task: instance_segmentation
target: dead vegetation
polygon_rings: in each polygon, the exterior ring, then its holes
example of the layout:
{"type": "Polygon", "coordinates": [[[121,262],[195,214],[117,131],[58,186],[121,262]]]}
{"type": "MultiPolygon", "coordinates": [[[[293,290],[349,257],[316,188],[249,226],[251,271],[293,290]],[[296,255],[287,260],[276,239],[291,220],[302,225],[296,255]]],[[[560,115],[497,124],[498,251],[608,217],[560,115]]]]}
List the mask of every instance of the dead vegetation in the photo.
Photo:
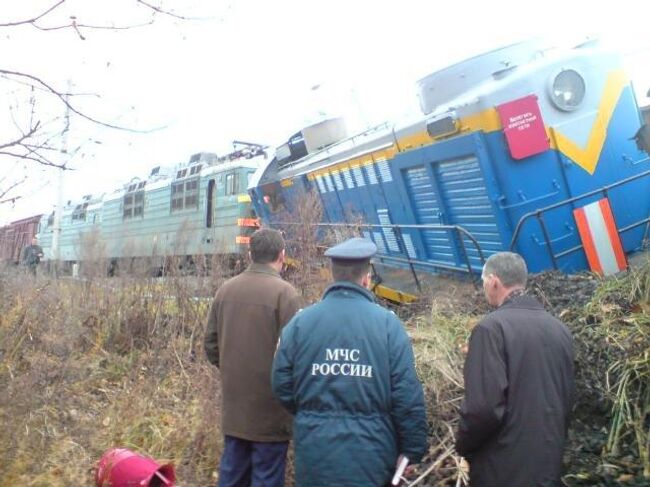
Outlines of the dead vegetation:
{"type": "MultiPolygon", "coordinates": [[[[538,296],[545,306],[568,325],[574,336],[576,356],[576,402],[565,455],[564,486],[648,485],[650,478],[650,262],[644,266],[616,278],[600,279],[590,274],[568,275],[552,272],[534,276],[529,284],[529,291],[538,296]]],[[[465,291],[455,303],[445,294],[440,302],[434,297],[430,313],[418,314],[410,319],[409,326],[414,346],[418,371],[425,388],[429,411],[431,448],[428,455],[420,466],[413,484],[425,486],[464,485],[465,476],[453,451],[453,432],[456,428],[458,408],[462,397],[462,367],[464,359],[461,349],[471,330],[485,311],[480,294],[465,291]]]]}
{"type": "Polygon", "coordinates": [[[4,278],[0,308],[0,419],[3,425],[0,451],[3,473],[0,485],[51,486],[92,485],[92,468],[104,450],[116,445],[121,445],[176,464],[184,485],[206,485],[211,481],[221,440],[218,428],[218,379],[203,357],[201,338],[208,300],[195,298],[196,282],[186,286],[181,279],[139,281],[101,280],[86,282],[69,280],[29,279],[22,275],[4,278]]]}
{"type": "MultiPolygon", "coordinates": [[[[180,273],[163,279],[127,278],[69,280],[4,273],[0,278],[0,405],[0,462],[3,472],[0,485],[51,486],[92,485],[93,467],[105,449],[121,445],[176,465],[180,485],[200,487],[213,484],[222,441],[219,426],[219,384],[217,372],[207,364],[202,351],[202,339],[209,298],[224,277],[215,273],[190,278],[180,273]]],[[[572,328],[576,341],[578,397],[566,455],[565,485],[647,485],[650,396],[649,387],[650,265],[617,279],[598,280],[590,276],[537,275],[529,288],[572,328]]],[[[463,343],[484,310],[480,294],[472,289],[432,298],[430,307],[409,319],[408,328],[414,343],[418,373],[423,382],[428,402],[430,451],[411,482],[421,486],[460,485],[458,458],[453,451],[453,434],[462,393],[463,343]]]]}

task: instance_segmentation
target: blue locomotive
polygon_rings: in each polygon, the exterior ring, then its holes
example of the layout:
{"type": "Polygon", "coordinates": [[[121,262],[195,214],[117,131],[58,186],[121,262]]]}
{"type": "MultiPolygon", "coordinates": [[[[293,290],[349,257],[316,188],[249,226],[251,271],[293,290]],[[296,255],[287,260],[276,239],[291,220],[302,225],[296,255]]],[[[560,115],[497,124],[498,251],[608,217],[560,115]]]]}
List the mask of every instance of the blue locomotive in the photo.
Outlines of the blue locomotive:
{"type": "Polygon", "coordinates": [[[247,254],[249,236],[259,223],[255,218],[246,189],[251,177],[266,160],[265,145],[241,143],[243,147],[221,158],[208,152],[192,155],[188,162],[169,167],[154,167],[146,179],[135,178],[113,192],[97,196],[87,195],[80,201],[68,202],[63,209],[60,226],[59,249],[53,248],[55,226],[54,213],[42,217],[38,236],[47,260],[59,258],[71,269],[74,264],[89,260],[111,262],[111,269],[130,267],[134,261],[145,262],[149,271],[162,272],[168,257],[174,256],[187,263],[197,255],[210,256],[217,254],[224,257],[224,261],[233,266],[247,254]]]}
{"type": "Polygon", "coordinates": [[[467,60],[427,76],[418,82],[421,114],[404,122],[383,124],[348,138],[341,120],[330,119],[302,130],[289,139],[258,174],[249,190],[255,210],[265,223],[276,227],[292,219],[292,211],[307,194],[317,194],[323,210],[322,226],[351,225],[363,219],[363,233],[374,240],[380,250],[375,264],[410,269],[417,279],[417,272],[480,272],[484,258],[497,251],[511,249],[522,254],[533,272],[556,268],[568,273],[589,268],[599,271],[625,265],[625,255],[640,248],[647,233],[650,210],[650,164],[647,151],[648,128],[644,129],[632,86],[621,67],[621,58],[592,41],[566,48],[552,48],[538,40],[511,45],[467,60]]]}

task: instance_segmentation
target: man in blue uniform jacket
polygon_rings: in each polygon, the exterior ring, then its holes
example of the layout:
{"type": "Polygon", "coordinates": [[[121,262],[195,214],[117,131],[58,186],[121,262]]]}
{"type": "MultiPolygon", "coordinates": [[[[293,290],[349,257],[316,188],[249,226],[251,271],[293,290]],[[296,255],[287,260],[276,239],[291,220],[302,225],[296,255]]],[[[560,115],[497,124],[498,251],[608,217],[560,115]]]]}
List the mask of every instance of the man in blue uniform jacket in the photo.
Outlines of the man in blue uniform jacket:
{"type": "Polygon", "coordinates": [[[376,304],[372,293],[367,290],[370,283],[369,262],[377,249],[372,241],[355,237],[329,249],[325,254],[332,258],[332,272],[335,282],[325,292],[321,302],[300,311],[283,330],[273,364],[272,389],[277,398],[294,416],[295,467],[296,485],[313,487],[350,486],[383,486],[389,483],[399,456],[406,455],[412,463],[418,463],[427,449],[427,427],[422,387],[416,375],[411,343],[399,319],[391,312],[376,304]]]}

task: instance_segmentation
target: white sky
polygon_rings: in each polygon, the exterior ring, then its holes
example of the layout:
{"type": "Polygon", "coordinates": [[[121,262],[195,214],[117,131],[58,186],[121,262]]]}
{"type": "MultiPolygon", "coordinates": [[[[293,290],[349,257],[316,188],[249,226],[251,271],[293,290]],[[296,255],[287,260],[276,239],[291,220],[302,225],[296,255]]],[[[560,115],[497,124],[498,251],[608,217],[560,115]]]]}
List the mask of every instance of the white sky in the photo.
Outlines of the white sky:
{"type": "MultiPolygon", "coordinates": [[[[581,37],[598,36],[624,53],[641,105],[650,104],[646,94],[650,88],[650,2],[634,0],[607,2],[607,8],[590,1],[547,0],[542,2],[504,0],[451,2],[407,0],[233,0],[229,1],[165,0],[163,6],[204,20],[182,21],[158,15],[154,24],[140,29],[116,31],[83,30],[83,41],[71,30],[42,32],[28,26],[0,29],[1,68],[33,73],[64,91],[67,78],[74,82],[73,92],[100,94],[72,100],[87,113],[108,122],[144,129],[165,127],[145,135],[106,129],[73,117],[68,148],[75,153],[70,165],[77,170],[65,174],[64,200],[76,199],[85,194],[111,191],[134,176],[145,177],[153,166],[186,162],[191,154],[199,151],[228,152],[234,139],[277,145],[323,112],[346,115],[352,127],[390,119],[416,107],[415,82],[426,74],[467,57],[536,35],[581,37]]],[[[17,191],[24,196],[14,204],[0,204],[0,223],[51,211],[56,201],[56,171],[0,159],[0,177],[9,174],[8,180],[27,174],[31,178],[17,191]]],[[[79,23],[130,24],[149,19],[151,14],[132,0],[69,0],[40,25],[55,25],[75,14],[79,23]]],[[[25,120],[21,89],[0,79],[0,133],[11,133],[9,104],[15,105],[14,118],[25,120]]],[[[3,5],[0,22],[24,18],[46,9],[54,0],[29,0],[3,5]]],[[[39,99],[39,116],[44,122],[64,115],[63,106],[39,99]]]]}

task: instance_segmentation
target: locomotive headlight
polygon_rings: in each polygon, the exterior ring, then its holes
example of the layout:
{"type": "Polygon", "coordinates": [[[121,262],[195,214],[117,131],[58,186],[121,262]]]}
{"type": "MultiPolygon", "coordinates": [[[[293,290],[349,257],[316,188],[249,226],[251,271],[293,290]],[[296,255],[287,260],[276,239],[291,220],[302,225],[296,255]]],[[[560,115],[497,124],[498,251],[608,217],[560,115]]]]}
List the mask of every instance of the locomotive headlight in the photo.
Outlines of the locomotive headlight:
{"type": "Polygon", "coordinates": [[[550,95],[552,100],[556,107],[564,111],[570,111],[574,110],[580,105],[584,98],[585,94],[585,83],[583,78],[576,70],[568,69],[558,73],[553,80],[550,89],[550,95]]]}

